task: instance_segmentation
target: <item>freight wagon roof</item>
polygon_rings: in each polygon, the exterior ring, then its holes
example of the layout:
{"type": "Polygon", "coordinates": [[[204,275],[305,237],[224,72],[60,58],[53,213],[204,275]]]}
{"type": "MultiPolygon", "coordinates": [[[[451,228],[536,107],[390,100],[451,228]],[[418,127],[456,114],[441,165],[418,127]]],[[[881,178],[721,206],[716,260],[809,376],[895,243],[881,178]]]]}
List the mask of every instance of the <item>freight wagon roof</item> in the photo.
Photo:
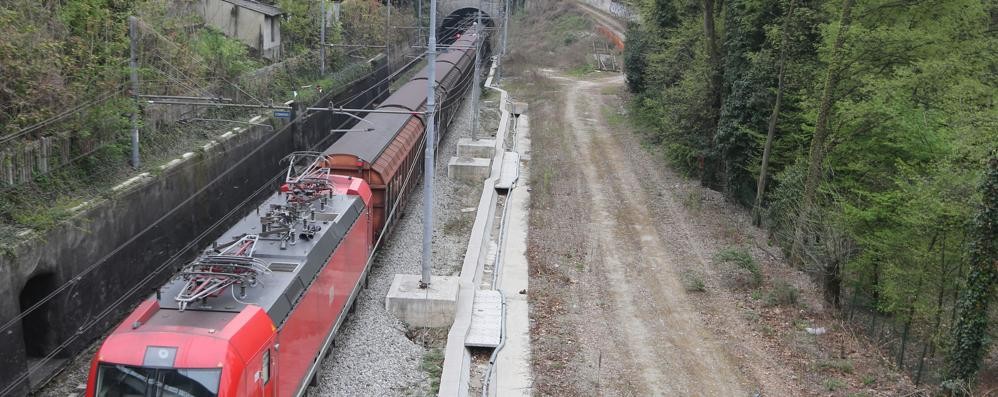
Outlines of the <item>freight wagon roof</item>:
{"type": "MultiPolygon", "coordinates": [[[[425,107],[427,97],[428,89],[425,78],[418,80],[412,80],[401,86],[388,98],[383,102],[380,107],[398,107],[413,111],[423,111],[425,107]]],[[[437,89],[438,96],[443,93],[442,89],[437,89]]]]}
{"type": "MultiPolygon", "coordinates": [[[[258,277],[258,284],[245,290],[246,296],[239,297],[239,287],[229,287],[218,296],[207,299],[206,303],[192,302],[186,310],[205,311],[238,312],[249,305],[257,305],[264,309],[276,325],[280,325],[287,317],[298,298],[310,284],[362,212],[364,205],[362,199],[353,195],[338,194],[331,196],[323,210],[315,206],[315,218],[320,229],[310,241],[298,240],[295,245],[288,244],[286,249],[281,249],[279,240],[261,236],[254,248],[253,257],[262,261],[271,271],[258,277]]],[[[255,235],[261,233],[260,217],[266,214],[273,206],[286,204],[286,197],[278,193],[271,196],[254,211],[240,221],[215,242],[220,245],[229,243],[246,235],[255,235]]],[[[175,299],[184,287],[185,281],[175,278],[161,288],[159,304],[164,309],[180,309],[175,299]]]]}
{"type": "Polygon", "coordinates": [[[354,129],[362,129],[373,128],[373,131],[362,131],[348,132],[323,152],[324,155],[341,154],[354,155],[365,161],[373,163],[396,136],[399,131],[411,116],[406,114],[372,113],[355,125],[354,129]]]}

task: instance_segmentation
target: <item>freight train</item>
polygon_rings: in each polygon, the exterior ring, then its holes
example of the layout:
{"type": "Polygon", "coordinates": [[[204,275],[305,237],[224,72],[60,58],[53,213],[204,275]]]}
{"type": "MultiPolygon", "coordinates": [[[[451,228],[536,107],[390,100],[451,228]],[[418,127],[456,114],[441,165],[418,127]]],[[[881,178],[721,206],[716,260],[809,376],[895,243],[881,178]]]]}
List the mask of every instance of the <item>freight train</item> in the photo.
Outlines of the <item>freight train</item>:
{"type": "MultiPolygon", "coordinates": [[[[425,145],[426,67],[376,108],[383,112],[369,113],[357,124],[367,131],[348,133],[323,151],[291,153],[285,183],[252,212],[223,234],[202,255],[186,265],[151,297],[143,302],[104,340],[91,363],[86,396],[297,396],[305,394],[341,323],[365,282],[379,239],[389,231],[421,171],[425,145]]],[[[459,35],[436,60],[437,97],[441,99],[437,119],[443,127],[449,124],[472,78],[475,56],[475,34],[459,35]]]]}

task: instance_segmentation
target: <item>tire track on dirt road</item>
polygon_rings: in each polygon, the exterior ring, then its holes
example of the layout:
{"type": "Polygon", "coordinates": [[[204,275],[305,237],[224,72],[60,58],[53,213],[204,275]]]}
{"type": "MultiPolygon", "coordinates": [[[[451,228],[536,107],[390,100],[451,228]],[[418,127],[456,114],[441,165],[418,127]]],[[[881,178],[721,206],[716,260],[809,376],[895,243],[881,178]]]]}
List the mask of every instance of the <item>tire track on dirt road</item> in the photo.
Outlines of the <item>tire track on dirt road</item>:
{"type": "MultiPolygon", "coordinates": [[[[698,314],[687,298],[675,271],[681,261],[689,260],[687,247],[683,247],[686,236],[676,235],[662,236],[653,222],[671,222],[679,220],[653,219],[649,211],[649,199],[644,193],[637,175],[631,167],[631,156],[618,145],[601,114],[600,89],[624,84],[620,75],[592,82],[552,76],[565,84],[565,125],[570,126],[571,147],[576,150],[575,158],[584,177],[579,191],[588,193],[588,207],[593,223],[579,231],[586,233],[592,249],[587,260],[592,275],[580,277],[580,283],[589,283],[574,289],[593,291],[606,299],[592,316],[604,318],[607,330],[595,330],[592,323],[575,324],[579,332],[595,332],[583,348],[591,351],[582,356],[593,357],[596,348],[602,358],[604,343],[622,347],[625,351],[612,353],[607,359],[620,361],[603,376],[612,380],[601,393],[609,394],[735,396],[748,394],[743,375],[735,361],[709,331],[703,328],[698,314]]],[[[575,321],[584,321],[588,316],[578,316],[575,321]]]]}

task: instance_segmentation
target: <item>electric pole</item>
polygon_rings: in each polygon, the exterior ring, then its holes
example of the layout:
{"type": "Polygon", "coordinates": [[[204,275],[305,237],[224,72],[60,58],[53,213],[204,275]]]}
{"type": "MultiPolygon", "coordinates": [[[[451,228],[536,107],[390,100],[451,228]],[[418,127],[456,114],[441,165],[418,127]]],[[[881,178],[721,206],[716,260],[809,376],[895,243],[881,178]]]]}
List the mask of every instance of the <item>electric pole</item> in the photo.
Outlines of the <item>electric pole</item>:
{"type": "Polygon", "coordinates": [[[423,249],[422,255],[420,288],[427,288],[430,284],[432,265],[432,253],[431,249],[433,226],[433,196],[435,137],[435,91],[436,87],[435,78],[436,43],[436,0],[430,0],[430,12],[428,47],[427,59],[428,65],[428,82],[424,174],[424,196],[423,237],[422,241],[423,249]]]}
{"type": "Polygon", "coordinates": [[[473,106],[471,140],[477,140],[477,134],[479,126],[479,112],[481,89],[480,85],[481,65],[482,33],[482,0],[479,0],[476,18],[476,31],[475,29],[476,39],[475,66],[473,81],[473,87],[472,100],[473,106]]]}
{"type": "Polygon", "coordinates": [[[386,64],[388,65],[389,73],[390,75],[393,71],[391,61],[391,48],[390,29],[391,17],[392,5],[391,0],[387,0],[387,14],[385,30],[385,46],[386,64]]]}
{"type": "Polygon", "coordinates": [[[501,78],[502,64],[503,64],[502,59],[506,52],[507,34],[507,30],[509,18],[509,0],[503,0],[504,4],[504,9],[502,21],[502,33],[499,56],[498,57],[498,61],[495,79],[497,81],[501,78]]]}

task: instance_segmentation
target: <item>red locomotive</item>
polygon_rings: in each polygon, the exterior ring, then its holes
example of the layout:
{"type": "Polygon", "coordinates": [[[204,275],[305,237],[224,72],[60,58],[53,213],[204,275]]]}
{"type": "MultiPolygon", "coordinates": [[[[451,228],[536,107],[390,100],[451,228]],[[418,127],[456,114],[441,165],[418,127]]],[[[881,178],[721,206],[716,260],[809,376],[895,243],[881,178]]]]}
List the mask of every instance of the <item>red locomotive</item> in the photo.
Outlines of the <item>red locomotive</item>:
{"type": "MultiPolygon", "coordinates": [[[[332,340],[367,276],[376,240],[390,228],[398,207],[422,171],[420,160],[425,143],[423,115],[426,100],[425,69],[378,107],[398,113],[371,113],[360,122],[374,127],[374,131],[348,134],[322,152],[292,153],[285,184],[254,211],[231,228],[198,258],[184,267],[176,276],[126,318],[103,343],[92,362],[86,396],[296,396],[304,394],[332,340]]],[[[437,61],[441,124],[447,124],[453,116],[474,69],[474,34],[463,35],[437,61]]]]}

